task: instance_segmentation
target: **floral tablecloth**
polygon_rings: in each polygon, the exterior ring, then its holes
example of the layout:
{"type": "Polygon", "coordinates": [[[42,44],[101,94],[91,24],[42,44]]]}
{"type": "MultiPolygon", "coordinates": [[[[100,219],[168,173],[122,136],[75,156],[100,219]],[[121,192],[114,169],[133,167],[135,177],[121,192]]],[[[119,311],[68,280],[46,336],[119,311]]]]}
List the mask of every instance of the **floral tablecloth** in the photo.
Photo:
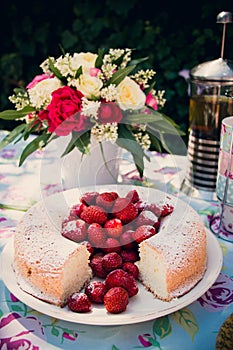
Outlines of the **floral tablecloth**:
{"type": "MultiPolygon", "coordinates": [[[[223,266],[220,274],[213,286],[195,302],[185,308],[163,317],[140,323],[118,326],[96,326],[67,322],[50,317],[32,309],[16,298],[6,287],[1,278],[2,270],[0,270],[0,349],[29,349],[33,350],[46,349],[84,349],[117,350],[146,349],[179,350],[183,349],[214,350],[216,337],[222,323],[233,311],[233,244],[218,238],[223,254],[223,266]]],[[[0,150],[0,254],[9,240],[13,237],[17,223],[31,205],[40,199],[42,195],[49,195],[61,190],[61,183],[56,182],[56,176],[52,177],[53,171],[47,172],[47,177],[41,176],[41,159],[45,156],[38,151],[31,155],[24,165],[20,169],[17,165],[19,155],[22,149],[22,142],[0,150]]],[[[151,153],[151,162],[146,164],[145,178],[143,182],[138,178],[132,162],[128,154],[124,152],[120,170],[122,183],[132,183],[140,186],[147,185],[176,195],[180,192],[179,187],[185,172],[186,157],[165,155],[151,153]]],[[[207,227],[211,219],[218,209],[218,203],[184,198],[197,210],[207,227]]],[[[55,160],[47,154],[46,161],[48,166],[53,166],[55,160]]],[[[0,267],[4,270],[4,260],[0,267]]],[[[0,139],[4,133],[0,132],[0,139]]]]}

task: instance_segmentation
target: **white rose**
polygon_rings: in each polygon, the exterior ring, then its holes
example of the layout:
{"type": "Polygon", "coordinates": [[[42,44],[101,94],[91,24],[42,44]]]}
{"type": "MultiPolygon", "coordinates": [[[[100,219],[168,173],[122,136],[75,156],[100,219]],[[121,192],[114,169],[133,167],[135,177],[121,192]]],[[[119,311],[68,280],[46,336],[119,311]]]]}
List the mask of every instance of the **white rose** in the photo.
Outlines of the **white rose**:
{"type": "Polygon", "coordinates": [[[101,80],[99,78],[91,76],[88,74],[81,74],[78,81],[77,89],[81,91],[86,98],[90,98],[93,96],[98,97],[100,94],[100,89],[102,88],[103,84],[101,80]]]}
{"type": "Polygon", "coordinates": [[[90,68],[96,67],[95,66],[95,62],[98,56],[99,55],[88,52],[86,53],[81,52],[82,53],[74,53],[74,54],[70,61],[70,66],[73,71],[77,71],[77,70],[81,65],[82,67],[83,73],[89,72],[90,68]]]}
{"type": "Polygon", "coordinates": [[[131,109],[136,110],[144,107],[146,99],[146,96],[139,86],[135,81],[128,77],[125,77],[123,81],[117,86],[117,97],[116,99],[119,105],[122,110],[126,110],[131,109]]]}
{"type": "Polygon", "coordinates": [[[30,101],[33,107],[39,108],[44,107],[46,107],[50,102],[52,97],[51,96],[52,92],[56,90],[62,86],[61,82],[58,78],[54,77],[55,78],[51,78],[45,79],[37,83],[35,86],[28,90],[30,101]]]}

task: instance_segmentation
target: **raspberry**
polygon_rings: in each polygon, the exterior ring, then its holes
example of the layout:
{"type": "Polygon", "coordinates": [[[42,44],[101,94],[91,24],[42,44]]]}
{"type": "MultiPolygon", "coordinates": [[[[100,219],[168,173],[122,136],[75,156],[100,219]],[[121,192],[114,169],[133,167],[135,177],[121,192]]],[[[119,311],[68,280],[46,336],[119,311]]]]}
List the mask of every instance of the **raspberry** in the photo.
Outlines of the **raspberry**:
{"type": "Polygon", "coordinates": [[[86,238],[86,225],[84,221],[79,219],[78,220],[74,220],[68,221],[65,223],[63,225],[61,235],[73,241],[77,242],[81,242],[85,240],[86,238]]]}
{"type": "MultiPolygon", "coordinates": [[[[115,217],[121,220],[123,224],[126,224],[132,221],[136,218],[138,214],[138,210],[134,205],[133,203],[128,203],[128,204],[123,207],[123,208],[118,211],[116,210],[117,208],[118,207],[114,205],[113,210],[115,217]]],[[[123,200],[122,203],[123,205],[123,200]]],[[[127,202],[127,199],[126,200],[127,202]]],[[[125,203],[126,205],[126,202],[125,203]]]]}
{"type": "Polygon", "coordinates": [[[102,225],[107,221],[108,217],[107,213],[101,207],[93,205],[90,206],[85,208],[82,212],[80,216],[80,218],[89,224],[96,223],[102,225]]]}
{"type": "Polygon", "coordinates": [[[129,262],[134,262],[138,260],[139,260],[139,258],[138,251],[134,249],[135,250],[131,249],[133,250],[128,250],[122,249],[120,253],[121,256],[123,261],[124,262],[128,261],[129,262]]]}
{"type": "Polygon", "coordinates": [[[129,297],[127,292],[124,288],[120,287],[115,287],[113,288],[112,288],[105,294],[104,299],[104,303],[106,310],[110,313],[117,314],[122,312],[125,311],[129,302],[129,297]]]}
{"type": "Polygon", "coordinates": [[[96,197],[100,194],[97,192],[92,191],[94,192],[87,192],[81,196],[83,197],[80,198],[80,202],[83,203],[88,206],[90,205],[94,205],[96,200],[96,197]]]}
{"type": "Polygon", "coordinates": [[[133,232],[133,236],[135,240],[137,243],[141,243],[144,240],[156,234],[156,230],[153,226],[149,225],[143,225],[139,227],[138,227],[134,233],[133,232]]]}
{"type": "Polygon", "coordinates": [[[102,260],[102,265],[104,269],[108,271],[112,271],[113,270],[121,267],[122,265],[122,258],[119,254],[115,252],[110,252],[112,253],[108,253],[105,255],[104,256],[102,260]]]}
{"type": "Polygon", "coordinates": [[[104,244],[104,247],[102,249],[105,253],[116,252],[117,252],[117,253],[121,251],[121,247],[119,241],[115,238],[110,237],[108,238],[107,238],[104,244]]]}
{"type": "Polygon", "coordinates": [[[100,224],[96,223],[92,223],[88,228],[87,230],[87,234],[88,240],[91,244],[94,247],[99,248],[104,246],[105,244],[106,239],[106,235],[105,231],[100,224]]]}
{"type": "Polygon", "coordinates": [[[132,249],[136,248],[136,243],[133,237],[134,230],[128,230],[124,232],[123,232],[121,236],[120,237],[120,242],[122,246],[123,249],[132,249]]]}
{"type": "Polygon", "coordinates": [[[94,275],[98,276],[96,277],[105,278],[107,276],[108,272],[103,267],[102,262],[104,254],[102,253],[96,253],[90,260],[90,265],[92,269],[94,275]]]}
{"type": "Polygon", "coordinates": [[[138,292],[138,288],[137,283],[134,277],[130,274],[122,269],[117,269],[112,271],[106,276],[105,283],[105,284],[108,290],[109,289],[113,287],[122,287],[126,289],[130,297],[135,296],[138,292]]]}
{"type": "Polygon", "coordinates": [[[103,304],[104,300],[104,295],[105,295],[107,291],[106,287],[104,283],[100,281],[92,281],[86,286],[85,291],[85,292],[91,301],[92,302],[96,303],[103,304]]]}
{"type": "Polygon", "coordinates": [[[104,225],[104,229],[105,227],[108,235],[109,236],[114,238],[118,238],[121,235],[122,231],[122,223],[120,219],[115,218],[108,220],[104,225]]]}
{"type": "Polygon", "coordinates": [[[122,269],[130,274],[136,279],[138,279],[139,274],[139,270],[137,266],[138,265],[136,265],[132,262],[124,262],[122,266],[122,269]]]}
{"type": "Polygon", "coordinates": [[[77,292],[71,295],[68,300],[68,305],[69,309],[75,312],[83,313],[90,312],[92,308],[92,304],[90,300],[86,294],[82,292],[77,293],[77,292]]]}
{"type": "Polygon", "coordinates": [[[157,216],[152,212],[148,210],[143,210],[139,215],[137,219],[137,226],[148,225],[149,225],[153,226],[158,224],[159,220],[157,216]]]}
{"type": "Polygon", "coordinates": [[[126,198],[127,198],[133,203],[134,203],[138,202],[140,198],[139,199],[139,195],[137,191],[136,190],[132,190],[128,192],[126,196],[126,198]]]}
{"type": "Polygon", "coordinates": [[[103,207],[105,210],[109,211],[111,208],[115,199],[113,195],[112,194],[108,192],[106,192],[99,194],[96,198],[96,205],[103,207]]]}

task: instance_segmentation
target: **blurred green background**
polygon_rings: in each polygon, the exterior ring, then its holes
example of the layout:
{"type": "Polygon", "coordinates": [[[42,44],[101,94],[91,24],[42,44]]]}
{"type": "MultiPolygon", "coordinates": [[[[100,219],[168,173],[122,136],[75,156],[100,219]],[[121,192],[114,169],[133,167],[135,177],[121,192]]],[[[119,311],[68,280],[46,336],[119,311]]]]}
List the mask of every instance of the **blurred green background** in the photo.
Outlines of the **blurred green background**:
{"type": "MultiPolygon", "coordinates": [[[[42,74],[39,66],[47,56],[59,57],[63,50],[71,53],[75,52],[88,51],[96,52],[99,47],[114,48],[135,48],[134,58],[148,56],[150,64],[156,72],[156,89],[165,89],[165,96],[167,100],[164,112],[179,124],[183,130],[187,132],[189,99],[188,92],[188,82],[178,73],[185,69],[190,69],[200,63],[220,57],[223,25],[216,23],[216,16],[222,11],[228,11],[233,12],[233,0],[186,1],[185,3],[177,1],[101,0],[96,1],[84,0],[73,0],[59,1],[55,0],[13,1],[2,0],[1,4],[0,25],[1,34],[0,57],[0,110],[13,108],[8,99],[15,87],[26,85],[37,74],[42,74]]],[[[226,34],[225,58],[233,60],[233,24],[228,24],[226,34]]],[[[14,123],[0,121],[0,128],[11,129],[14,123]]]]}

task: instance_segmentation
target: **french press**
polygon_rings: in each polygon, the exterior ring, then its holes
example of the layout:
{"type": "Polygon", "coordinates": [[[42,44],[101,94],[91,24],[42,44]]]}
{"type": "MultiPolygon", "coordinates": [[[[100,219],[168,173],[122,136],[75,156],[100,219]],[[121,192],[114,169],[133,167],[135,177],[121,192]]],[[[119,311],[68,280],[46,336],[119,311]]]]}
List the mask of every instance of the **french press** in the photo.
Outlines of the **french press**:
{"type": "Polygon", "coordinates": [[[207,200],[212,200],[216,199],[215,197],[219,150],[220,144],[220,132],[222,119],[233,114],[233,62],[224,58],[224,48],[226,28],[226,24],[232,22],[232,13],[228,12],[221,12],[217,17],[217,23],[223,23],[223,29],[221,53],[221,58],[199,64],[190,71],[190,92],[189,115],[189,135],[187,156],[188,162],[185,178],[181,186],[181,191],[191,197],[207,200]]]}

